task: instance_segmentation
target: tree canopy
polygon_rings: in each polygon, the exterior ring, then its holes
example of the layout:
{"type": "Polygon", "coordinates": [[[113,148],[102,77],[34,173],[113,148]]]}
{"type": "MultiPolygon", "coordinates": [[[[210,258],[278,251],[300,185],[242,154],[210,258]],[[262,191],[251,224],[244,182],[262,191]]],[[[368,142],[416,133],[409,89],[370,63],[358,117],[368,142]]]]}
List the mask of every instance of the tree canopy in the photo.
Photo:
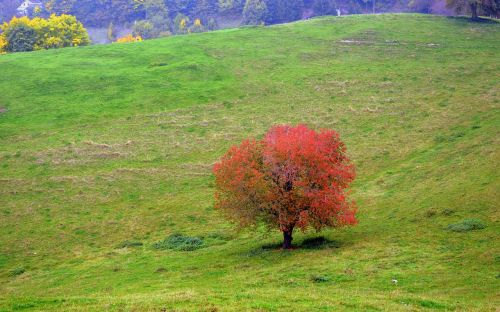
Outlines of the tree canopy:
{"type": "Polygon", "coordinates": [[[290,248],[294,227],[305,231],[309,226],[318,231],[325,227],[336,227],[356,224],[356,210],[354,202],[348,199],[349,187],[355,176],[354,167],[347,155],[345,145],[334,130],[322,130],[317,132],[303,125],[294,127],[285,125],[271,128],[262,140],[249,139],[244,141],[238,146],[233,146],[214,167],[216,181],[215,206],[232,219],[244,226],[262,223],[282,231],[284,237],[283,248],[290,248]]]}

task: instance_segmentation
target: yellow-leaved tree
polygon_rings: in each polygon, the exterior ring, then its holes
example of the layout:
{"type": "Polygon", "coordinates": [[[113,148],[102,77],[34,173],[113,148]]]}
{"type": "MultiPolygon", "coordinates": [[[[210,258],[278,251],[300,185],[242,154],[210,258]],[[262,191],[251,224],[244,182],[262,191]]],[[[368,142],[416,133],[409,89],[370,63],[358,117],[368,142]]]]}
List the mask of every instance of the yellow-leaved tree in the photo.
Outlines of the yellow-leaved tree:
{"type": "Polygon", "coordinates": [[[38,17],[31,19],[27,17],[14,18],[9,22],[4,24],[0,27],[2,31],[2,36],[5,42],[4,50],[7,52],[17,52],[66,47],[79,46],[91,44],[87,31],[79,21],[73,16],[64,14],[59,16],[54,14],[46,19],[38,17]]]}
{"type": "Polygon", "coordinates": [[[76,46],[81,46],[90,44],[89,37],[87,31],[83,26],[76,18],[75,16],[64,14],[58,16],[53,14],[47,19],[35,18],[31,21],[37,25],[35,28],[40,35],[37,44],[37,49],[43,49],[58,48],[76,46]]]}
{"type": "Polygon", "coordinates": [[[0,54],[2,54],[6,53],[5,48],[7,44],[7,42],[4,36],[2,35],[0,35],[0,54]]]}

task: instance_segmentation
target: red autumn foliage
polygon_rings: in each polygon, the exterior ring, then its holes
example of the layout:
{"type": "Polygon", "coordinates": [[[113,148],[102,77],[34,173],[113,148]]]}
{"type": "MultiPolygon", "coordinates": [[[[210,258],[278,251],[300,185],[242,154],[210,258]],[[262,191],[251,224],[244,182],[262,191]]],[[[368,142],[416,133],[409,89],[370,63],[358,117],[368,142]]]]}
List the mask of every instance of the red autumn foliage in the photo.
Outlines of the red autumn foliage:
{"type": "Polygon", "coordinates": [[[233,146],[229,150],[213,168],[216,179],[216,190],[215,197],[216,207],[222,211],[230,218],[245,226],[263,222],[273,228],[279,228],[284,234],[283,248],[290,248],[294,228],[304,229],[311,227],[319,231],[324,227],[337,227],[357,224],[355,203],[348,199],[348,189],[355,176],[354,166],[346,154],[346,149],[337,132],[330,130],[321,130],[317,132],[304,125],[292,126],[284,125],[271,128],[262,140],[249,139],[244,141],[238,146],[233,146]]]}

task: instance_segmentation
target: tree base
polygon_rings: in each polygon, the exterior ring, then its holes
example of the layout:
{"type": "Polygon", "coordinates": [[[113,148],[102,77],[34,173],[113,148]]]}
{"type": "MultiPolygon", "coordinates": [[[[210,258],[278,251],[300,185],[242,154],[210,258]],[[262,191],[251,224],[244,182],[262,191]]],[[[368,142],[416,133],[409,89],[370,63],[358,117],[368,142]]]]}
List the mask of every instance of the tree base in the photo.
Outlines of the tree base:
{"type": "Polygon", "coordinates": [[[283,245],[283,249],[287,250],[292,248],[292,239],[293,241],[292,234],[293,230],[289,230],[291,231],[283,231],[283,238],[284,236],[283,245]]]}

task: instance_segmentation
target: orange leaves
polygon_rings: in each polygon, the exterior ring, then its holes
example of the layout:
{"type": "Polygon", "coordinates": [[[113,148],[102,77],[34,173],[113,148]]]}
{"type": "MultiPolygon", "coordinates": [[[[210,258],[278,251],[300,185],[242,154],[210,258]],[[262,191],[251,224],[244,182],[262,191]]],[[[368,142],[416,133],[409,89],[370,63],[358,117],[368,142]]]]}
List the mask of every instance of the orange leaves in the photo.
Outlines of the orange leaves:
{"type": "Polygon", "coordinates": [[[272,227],[278,227],[283,231],[291,231],[295,226],[305,230],[308,226],[319,230],[326,226],[336,227],[356,223],[354,202],[348,200],[347,189],[355,177],[354,167],[347,156],[345,146],[336,132],[332,130],[321,130],[317,132],[304,125],[292,126],[283,125],[271,128],[261,141],[247,140],[229,150],[214,167],[216,182],[216,208],[222,210],[231,218],[245,225],[263,221],[272,227]]]}
{"type": "Polygon", "coordinates": [[[133,36],[132,34],[128,34],[128,35],[117,39],[115,42],[118,43],[127,43],[136,42],[140,42],[143,40],[141,36],[133,36]]]}

